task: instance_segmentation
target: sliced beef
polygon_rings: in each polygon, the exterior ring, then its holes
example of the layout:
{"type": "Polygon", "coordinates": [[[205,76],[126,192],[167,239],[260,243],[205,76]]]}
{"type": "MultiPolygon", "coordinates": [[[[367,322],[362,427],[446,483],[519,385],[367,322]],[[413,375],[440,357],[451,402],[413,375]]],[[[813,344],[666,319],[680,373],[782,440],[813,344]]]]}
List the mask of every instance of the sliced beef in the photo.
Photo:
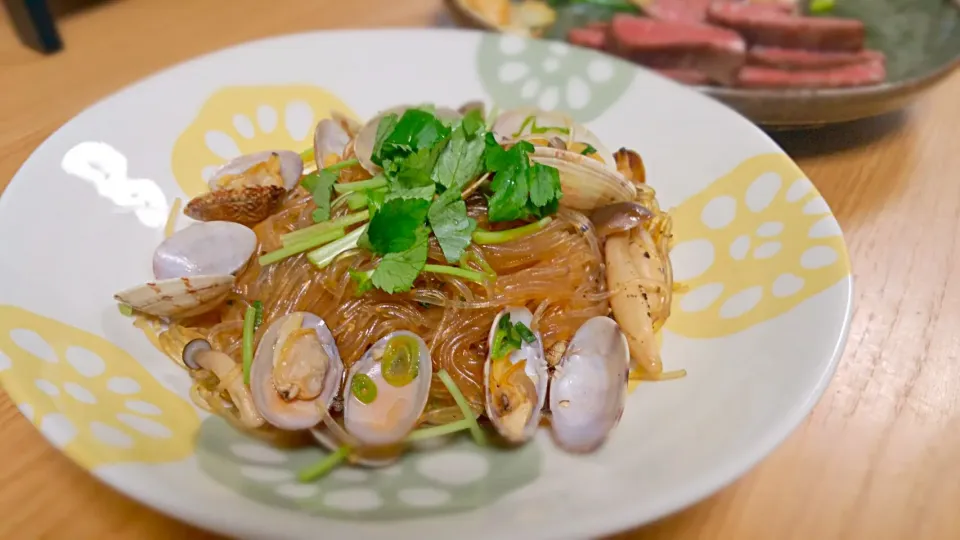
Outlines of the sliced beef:
{"type": "Polygon", "coordinates": [[[876,61],[820,70],[796,71],[764,67],[746,66],[739,71],[738,86],[746,88],[772,88],[776,89],[795,88],[835,88],[861,86],[882,83],[886,76],[884,62],[876,61]]]}
{"type": "MultiPolygon", "coordinates": [[[[714,0],[654,0],[641,9],[651,18],[667,21],[692,22],[701,22],[705,20],[707,9],[714,0]]],[[[728,1],[726,0],[716,0],[719,1],[728,1]]]]}
{"type": "Polygon", "coordinates": [[[811,51],[799,49],[788,49],[772,47],[754,46],[748,51],[747,64],[752,65],[793,70],[827,69],[837,67],[874,61],[885,62],[885,57],[881,51],[867,50],[855,52],[831,51],[811,51]]]}
{"type": "Polygon", "coordinates": [[[584,28],[574,28],[569,31],[567,38],[570,43],[584,47],[603,50],[607,35],[605,30],[586,27],[584,28]]]}
{"type": "Polygon", "coordinates": [[[677,81],[685,84],[696,85],[707,85],[711,83],[711,78],[701,71],[691,69],[656,69],[655,71],[660,74],[677,81]]]}
{"type": "Polygon", "coordinates": [[[718,82],[729,84],[735,82],[737,71],[745,63],[746,47],[743,39],[735,32],[702,24],[662,21],[622,14],[616,14],[610,25],[606,46],[609,51],[649,67],[665,69],[693,69],[701,72],[718,82]]]}
{"type": "Polygon", "coordinates": [[[707,20],[714,24],[735,30],[741,34],[751,45],[831,51],[858,51],[863,48],[865,33],[864,22],[854,19],[795,16],[771,9],[767,6],[725,2],[715,2],[709,6],[707,20]]]}

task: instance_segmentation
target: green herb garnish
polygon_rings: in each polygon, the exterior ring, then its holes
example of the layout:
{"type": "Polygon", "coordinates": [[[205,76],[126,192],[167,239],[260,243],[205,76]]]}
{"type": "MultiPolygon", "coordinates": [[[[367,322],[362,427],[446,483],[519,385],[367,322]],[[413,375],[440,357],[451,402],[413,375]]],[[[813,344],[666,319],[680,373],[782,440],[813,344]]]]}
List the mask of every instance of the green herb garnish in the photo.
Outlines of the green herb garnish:
{"type": "Polygon", "coordinates": [[[254,320],[254,330],[256,331],[263,322],[263,304],[261,300],[257,300],[252,303],[252,305],[255,311],[254,320]]]}
{"type": "Polygon", "coordinates": [[[350,447],[343,446],[308,468],[303,469],[298,475],[298,481],[306,483],[318,479],[331,471],[343,462],[348,456],[350,452],[350,447]]]}
{"type": "Polygon", "coordinates": [[[309,174],[301,181],[301,185],[310,193],[317,208],[313,211],[312,216],[314,222],[319,223],[330,219],[331,205],[331,198],[334,185],[338,178],[336,173],[328,169],[322,169],[322,170],[309,174]]]}
{"type": "Polygon", "coordinates": [[[432,174],[433,181],[443,186],[448,190],[462,191],[465,186],[481,174],[483,166],[483,156],[486,144],[482,136],[485,125],[479,111],[475,110],[465,116],[460,125],[454,129],[450,141],[445,147],[438,160],[432,174]]]}
{"type": "Polygon", "coordinates": [[[448,262],[454,263],[459,261],[464,251],[471,242],[471,236],[477,226],[476,221],[467,216],[466,205],[461,198],[459,188],[447,190],[434,201],[430,207],[428,213],[429,222],[444,254],[448,262]]]}
{"type": "Polygon", "coordinates": [[[551,217],[545,217],[536,222],[532,223],[516,228],[499,231],[476,230],[472,235],[473,241],[481,245],[501,244],[515,240],[532,234],[541,230],[553,221],[551,217]]]}
{"type": "Polygon", "coordinates": [[[475,443],[482,446],[486,443],[486,438],[476,419],[476,417],[469,405],[465,397],[445,370],[441,369],[438,373],[440,379],[452,396],[460,409],[464,417],[464,421],[469,423],[469,428],[475,443]]]}
{"type": "Polygon", "coordinates": [[[252,364],[254,353],[254,333],[256,317],[256,309],[252,306],[246,309],[243,322],[242,339],[242,361],[243,381],[245,385],[250,385],[250,371],[252,364]]]}
{"type": "Polygon", "coordinates": [[[536,340],[535,334],[522,322],[511,324],[509,314],[505,314],[500,319],[494,334],[493,347],[492,345],[491,354],[494,359],[498,359],[506,357],[515,350],[519,350],[523,342],[532,343],[536,340]]]}
{"type": "Polygon", "coordinates": [[[373,270],[365,271],[361,271],[350,269],[348,271],[352,281],[355,283],[356,287],[355,296],[359,297],[373,288],[373,284],[371,280],[373,272],[373,270]]]}
{"type": "Polygon", "coordinates": [[[491,222],[508,221],[534,216],[539,218],[556,212],[562,192],[557,169],[537,163],[531,163],[528,156],[534,149],[532,144],[522,141],[507,150],[503,149],[495,140],[492,134],[488,133],[486,137],[486,167],[496,173],[491,184],[493,194],[488,201],[488,214],[491,222]]]}
{"type": "Polygon", "coordinates": [[[375,270],[371,278],[372,283],[377,287],[389,293],[405,292],[411,289],[414,282],[426,263],[428,252],[428,238],[429,232],[424,226],[417,230],[415,243],[406,251],[388,253],[382,259],[375,270]]]}
{"type": "Polygon", "coordinates": [[[422,199],[396,199],[385,202],[378,212],[371,219],[368,231],[368,238],[374,253],[385,254],[401,252],[411,248],[417,239],[417,231],[423,224],[430,206],[430,202],[422,199]]]}
{"type": "Polygon", "coordinates": [[[351,385],[351,394],[355,397],[362,403],[366,404],[370,404],[376,399],[378,391],[375,383],[367,374],[359,373],[352,378],[351,385]]]}
{"type": "Polygon", "coordinates": [[[597,149],[592,146],[593,145],[587,144],[586,143],[586,148],[583,149],[580,153],[583,155],[588,156],[588,155],[597,153],[597,149]]]}

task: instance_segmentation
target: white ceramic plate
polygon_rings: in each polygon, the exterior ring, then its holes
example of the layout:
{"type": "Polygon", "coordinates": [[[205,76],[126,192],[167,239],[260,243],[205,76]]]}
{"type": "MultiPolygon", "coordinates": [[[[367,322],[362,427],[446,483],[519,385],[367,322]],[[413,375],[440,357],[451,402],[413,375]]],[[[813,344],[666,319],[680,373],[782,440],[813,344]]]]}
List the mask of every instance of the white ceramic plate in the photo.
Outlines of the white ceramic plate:
{"type": "Polygon", "coordinates": [[[49,441],[94,475],[132,497],[180,519],[233,536],[283,538],[326,537],[461,538],[583,538],[642,524],[701,499],[743,474],[787,436],[808,413],[828,383],[845,340],[851,305],[851,276],[842,234],[827,205],[795,164],[757,128],[717,102],[626,63],[561,44],[469,32],[409,30],[312,33],[254,42],[196,59],[131,86],[83,112],[42,144],[23,166],[0,201],[0,282],[0,377],[7,392],[49,441]],[[666,367],[687,369],[688,378],[633,388],[621,425],[600,453],[579,458],[559,452],[545,435],[516,453],[479,450],[466,441],[436,452],[412,454],[398,465],[380,471],[340,470],[318,484],[297,485],[292,472],[320,457],[320,449],[280,452],[238,435],[220,420],[199,412],[187,399],[188,379],[118,312],[112,293],[150,278],[150,261],[173,200],[199,194],[212,167],[239,153],[272,148],[306,148],[313,123],[334,108],[364,119],[395,103],[428,102],[455,106],[479,98],[505,108],[525,104],[564,109],[594,130],[609,147],[635,147],[646,160],[648,176],[664,208],[675,208],[675,276],[689,288],[677,298],[662,341],[666,367]]]}

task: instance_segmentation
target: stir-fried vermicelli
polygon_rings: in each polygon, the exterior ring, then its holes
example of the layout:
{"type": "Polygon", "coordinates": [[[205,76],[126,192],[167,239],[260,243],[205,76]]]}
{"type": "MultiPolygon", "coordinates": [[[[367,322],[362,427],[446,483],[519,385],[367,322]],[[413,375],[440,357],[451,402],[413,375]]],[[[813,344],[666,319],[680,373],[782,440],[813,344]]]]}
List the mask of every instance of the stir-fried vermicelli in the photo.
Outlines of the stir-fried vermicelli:
{"type": "Polygon", "coordinates": [[[410,440],[469,429],[477,441],[525,442],[543,418],[549,419],[559,445],[573,451],[589,451],[599,446],[620,417],[628,378],[657,380],[677,375],[663,372],[656,335],[669,316],[673,283],[668,257],[672,221],[659,207],[638,154],[625,148],[611,154],[591,132],[560,114],[529,110],[504,112],[488,125],[475,104],[456,111],[426,107],[392,109],[362,126],[342,117],[320,122],[309,158],[319,170],[305,175],[302,157],[290,151],[267,151],[238,158],[213,175],[210,192],[187,203],[184,213],[201,222],[171,235],[158,249],[153,262],[157,281],[119,293],[116,298],[136,311],[136,322],[158,347],[191,374],[195,402],[238,427],[279,444],[295,440],[308,431],[337,458],[373,465],[390,462],[410,440]],[[582,433],[577,415],[587,410],[605,427],[599,435],[582,433]],[[583,384],[599,395],[583,399],[583,384]]]}

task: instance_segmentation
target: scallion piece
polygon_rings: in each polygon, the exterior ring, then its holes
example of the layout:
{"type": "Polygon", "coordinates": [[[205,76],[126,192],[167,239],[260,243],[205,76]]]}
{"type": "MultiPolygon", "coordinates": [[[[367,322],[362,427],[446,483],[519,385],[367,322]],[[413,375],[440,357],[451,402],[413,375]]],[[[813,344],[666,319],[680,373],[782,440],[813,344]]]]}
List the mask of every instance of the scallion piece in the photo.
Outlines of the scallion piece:
{"type": "Polygon", "coordinates": [[[469,418],[442,425],[419,429],[414,431],[408,435],[405,441],[409,443],[451,434],[471,428],[471,422],[469,418]]]}
{"type": "Polygon", "coordinates": [[[286,258],[318,247],[344,237],[345,233],[344,229],[339,228],[331,231],[324,232],[301,241],[287,245],[279,249],[264,255],[258,259],[261,266],[266,266],[274,263],[286,258]]]}
{"type": "Polygon", "coordinates": [[[255,300],[252,305],[255,310],[254,327],[254,331],[262,324],[263,320],[263,303],[259,300],[255,300]]]}
{"type": "Polygon", "coordinates": [[[256,309],[252,306],[247,308],[244,317],[242,339],[242,360],[243,380],[246,385],[250,385],[250,371],[254,354],[254,329],[256,317],[256,309]]]}
{"type": "Polygon", "coordinates": [[[475,415],[461,392],[447,372],[444,370],[439,370],[438,376],[451,394],[464,416],[464,421],[468,422],[471,435],[477,445],[486,445],[486,438],[476,419],[475,415]]]}
{"type": "Polygon", "coordinates": [[[485,282],[488,278],[488,276],[482,273],[472,270],[457,267],[431,264],[426,264],[423,269],[423,271],[433,273],[450,275],[463,278],[481,284],[485,282]]]}
{"type": "Polygon", "coordinates": [[[351,158],[353,159],[344,160],[334,164],[324,167],[323,170],[330,172],[336,172],[342,169],[353,166],[359,164],[358,158],[351,158]]]}
{"type": "Polygon", "coordinates": [[[129,304],[119,303],[118,306],[119,312],[124,316],[129,317],[133,316],[134,312],[133,308],[129,304]]]}
{"type": "Polygon", "coordinates": [[[344,229],[348,227],[369,220],[369,211],[364,211],[355,213],[348,214],[326,222],[319,223],[288,233],[281,235],[281,242],[286,246],[304,241],[320,234],[336,229],[344,229]]]}
{"type": "Polygon", "coordinates": [[[335,191],[339,194],[349,192],[353,192],[384,187],[388,184],[385,176],[379,175],[370,179],[361,181],[344,183],[338,183],[333,186],[335,191]]]}
{"type": "Polygon", "coordinates": [[[366,229],[366,225],[358,228],[341,238],[310,252],[307,259],[318,268],[322,269],[329,265],[337,256],[344,252],[357,247],[357,243],[360,237],[366,229]]]}
{"type": "Polygon", "coordinates": [[[488,231],[479,229],[473,232],[472,237],[474,242],[481,245],[501,244],[521,238],[540,231],[552,221],[552,217],[545,217],[533,223],[512,229],[501,231],[488,231]]]}
{"type": "Polygon", "coordinates": [[[298,480],[304,483],[316,480],[333,470],[347,458],[350,452],[350,447],[343,446],[338,449],[310,467],[302,470],[298,473],[298,480]]]}

